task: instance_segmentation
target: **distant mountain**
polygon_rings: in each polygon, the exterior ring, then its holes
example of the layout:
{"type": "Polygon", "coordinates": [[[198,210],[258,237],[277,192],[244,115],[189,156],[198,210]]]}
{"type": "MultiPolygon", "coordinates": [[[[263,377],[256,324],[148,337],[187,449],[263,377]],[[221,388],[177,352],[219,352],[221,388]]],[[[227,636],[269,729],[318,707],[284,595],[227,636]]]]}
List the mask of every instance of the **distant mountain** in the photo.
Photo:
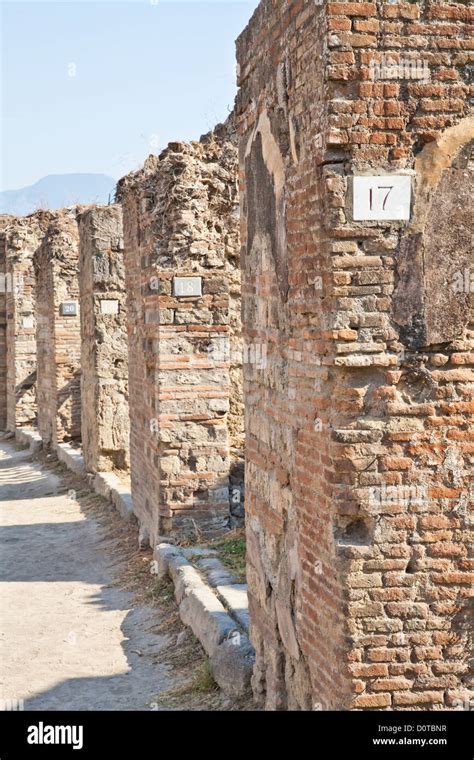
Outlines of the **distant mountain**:
{"type": "Polygon", "coordinates": [[[45,209],[55,209],[77,204],[87,204],[91,203],[108,204],[109,196],[113,200],[116,182],[113,178],[103,174],[76,173],[78,174],[57,174],[44,177],[34,184],[25,188],[0,192],[0,214],[26,215],[40,208],[45,209]]]}

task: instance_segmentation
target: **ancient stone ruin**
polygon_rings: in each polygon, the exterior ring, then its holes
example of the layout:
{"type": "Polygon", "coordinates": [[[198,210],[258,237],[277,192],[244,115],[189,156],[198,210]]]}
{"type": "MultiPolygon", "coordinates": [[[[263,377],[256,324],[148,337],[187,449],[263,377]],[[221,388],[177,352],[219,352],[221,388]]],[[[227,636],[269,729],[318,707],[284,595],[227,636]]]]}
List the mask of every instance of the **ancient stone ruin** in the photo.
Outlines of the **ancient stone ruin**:
{"type": "Polygon", "coordinates": [[[12,432],[19,426],[33,424],[36,419],[36,366],[37,362],[36,333],[35,281],[33,265],[33,257],[43,238],[47,228],[53,216],[53,212],[39,212],[24,218],[9,217],[6,221],[3,236],[5,257],[3,270],[4,276],[3,296],[5,305],[5,336],[7,355],[5,380],[6,386],[6,429],[12,432]]]}
{"type": "Polygon", "coordinates": [[[472,183],[474,119],[469,116],[462,45],[468,38],[467,7],[414,3],[292,3],[263,1],[237,43],[240,88],[237,100],[243,219],[243,322],[248,338],[266,347],[266,368],[246,365],[246,493],[249,602],[257,660],[253,680],[255,694],[268,709],[436,709],[453,706],[467,685],[469,654],[468,598],[473,578],[469,558],[469,504],[472,500],[472,289],[464,287],[465,272],[472,271],[472,183]],[[384,55],[400,63],[401,50],[414,64],[422,52],[430,72],[430,81],[384,79],[384,55]]]}
{"type": "Polygon", "coordinates": [[[79,215],[80,250],[79,271],[79,280],[81,311],[81,431],[86,469],[92,473],[114,469],[127,470],[129,465],[128,357],[123,250],[122,215],[119,205],[88,209],[79,215]]]}
{"type": "Polygon", "coordinates": [[[132,498],[143,532],[154,546],[158,536],[178,532],[211,534],[222,530],[228,522],[231,507],[239,518],[242,499],[242,400],[241,393],[239,227],[237,181],[237,153],[230,123],[192,144],[173,143],[158,157],[150,156],[142,169],[120,181],[117,196],[123,207],[126,284],[129,339],[132,498]]]}
{"type": "Polygon", "coordinates": [[[197,142],[175,142],[118,183],[115,204],[37,212],[25,218],[0,217],[0,423],[7,431],[36,428],[45,448],[71,443],[84,476],[98,477],[101,489],[138,528],[140,545],[166,545],[157,562],[160,574],[171,574],[181,604],[189,562],[178,563],[176,544],[199,544],[243,524],[245,511],[250,646],[244,634],[246,653],[216,624],[221,608],[203,602],[196,615],[208,613],[222,669],[230,669],[228,656],[240,657],[242,686],[253,657],[252,689],[256,704],[270,710],[454,710],[472,694],[472,570],[474,295],[472,252],[472,175],[474,164],[474,124],[468,50],[470,9],[462,2],[311,2],[307,0],[263,0],[237,41],[238,93],[233,115],[197,142]]]}
{"type": "Polygon", "coordinates": [[[79,237],[75,209],[59,214],[52,220],[42,241],[34,256],[34,263],[36,283],[37,342],[37,383],[38,429],[44,444],[54,446],[58,443],[80,439],[81,431],[80,363],[81,345],[78,269],[79,253],[79,237]]]}
{"type": "Polygon", "coordinates": [[[10,216],[0,217],[0,270],[3,278],[0,289],[0,427],[2,430],[6,428],[7,408],[6,398],[7,396],[7,382],[6,378],[7,370],[7,353],[6,330],[7,325],[6,314],[6,297],[8,289],[8,283],[6,271],[6,236],[4,231],[10,221],[10,216]]]}

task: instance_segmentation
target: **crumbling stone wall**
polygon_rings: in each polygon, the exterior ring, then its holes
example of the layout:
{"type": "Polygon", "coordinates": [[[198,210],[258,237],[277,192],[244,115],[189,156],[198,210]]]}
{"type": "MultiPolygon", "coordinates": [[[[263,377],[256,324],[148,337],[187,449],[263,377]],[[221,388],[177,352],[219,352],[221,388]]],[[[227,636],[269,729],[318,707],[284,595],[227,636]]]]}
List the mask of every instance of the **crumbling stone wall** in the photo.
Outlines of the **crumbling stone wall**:
{"type": "MultiPolygon", "coordinates": [[[[6,374],[7,370],[6,349],[6,299],[4,286],[0,291],[0,430],[4,430],[6,426],[6,414],[7,410],[6,399],[6,374]]],[[[5,277],[5,254],[6,242],[4,233],[0,233],[0,271],[5,277]]]]}
{"type": "Polygon", "coordinates": [[[473,118],[468,116],[468,44],[470,8],[460,3],[319,3],[263,0],[237,44],[240,71],[237,113],[240,136],[244,332],[266,355],[265,365],[246,364],[246,500],[251,636],[258,655],[253,684],[256,697],[270,709],[458,709],[469,702],[470,643],[468,602],[472,581],[468,542],[472,519],[472,390],[473,386],[472,251],[468,187],[472,180],[473,118]],[[408,175],[413,194],[409,220],[354,220],[354,176],[408,175]]]}
{"type": "Polygon", "coordinates": [[[238,230],[237,153],[228,124],[195,143],[171,143],[159,157],[150,156],[142,169],[120,181],[117,196],[123,206],[129,340],[132,495],[143,533],[154,542],[158,534],[196,532],[211,534],[222,529],[228,523],[230,498],[237,517],[243,501],[241,453],[242,449],[240,323],[238,306],[240,286],[238,230]],[[178,294],[176,277],[200,278],[202,292],[191,296],[178,294]],[[234,491],[229,493],[229,477],[234,491]]]}
{"type": "Polygon", "coordinates": [[[7,355],[6,332],[6,295],[8,287],[8,280],[6,270],[6,237],[5,230],[11,222],[12,217],[8,215],[0,215],[0,317],[0,430],[6,430],[7,406],[7,355]]]}
{"type": "Polygon", "coordinates": [[[53,216],[52,212],[40,211],[25,217],[11,217],[5,231],[6,253],[5,271],[6,275],[6,318],[7,360],[7,430],[14,431],[18,426],[35,424],[37,411],[36,400],[36,325],[35,302],[35,278],[33,264],[33,257],[43,238],[46,230],[53,216]]]}
{"type": "Polygon", "coordinates": [[[79,251],[79,237],[75,208],[55,212],[40,246],[34,255],[34,267],[36,278],[37,340],[37,384],[38,428],[44,444],[54,446],[60,442],[80,439],[81,428],[80,375],[80,355],[81,349],[78,271],[79,251]],[[64,304],[76,304],[75,314],[71,315],[70,310],[64,308],[64,304]]]}
{"type": "Polygon", "coordinates": [[[129,464],[128,356],[123,251],[122,216],[121,206],[105,206],[88,209],[79,215],[80,251],[79,275],[81,313],[81,384],[82,435],[83,451],[86,467],[89,471],[96,472],[115,468],[126,469],[129,464]]]}

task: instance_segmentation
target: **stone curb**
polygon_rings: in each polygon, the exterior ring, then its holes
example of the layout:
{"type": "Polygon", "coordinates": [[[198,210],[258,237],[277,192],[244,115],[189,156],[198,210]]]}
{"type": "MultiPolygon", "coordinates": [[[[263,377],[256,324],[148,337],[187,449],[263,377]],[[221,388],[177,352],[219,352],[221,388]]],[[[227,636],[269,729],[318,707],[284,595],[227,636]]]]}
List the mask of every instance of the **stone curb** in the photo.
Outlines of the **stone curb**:
{"type": "Polygon", "coordinates": [[[76,449],[66,443],[58,443],[55,448],[58,459],[62,462],[72,471],[76,474],[84,477],[86,474],[84,459],[81,453],[76,449]]]}
{"type": "Polygon", "coordinates": [[[183,623],[189,626],[201,643],[208,656],[211,669],[214,678],[222,690],[229,696],[238,697],[250,694],[250,683],[255,657],[255,652],[248,638],[237,621],[233,619],[212,589],[202,578],[200,574],[186,558],[181,550],[173,544],[161,543],[154,549],[154,558],[157,564],[157,575],[161,578],[170,577],[175,587],[175,596],[183,623]]]}
{"type": "Polygon", "coordinates": [[[122,482],[118,476],[110,472],[101,472],[92,477],[92,486],[97,493],[110,501],[116,508],[123,519],[131,521],[136,519],[133,509],[133,503],[131,493],[122,482]]]}
{"type": "Polygon", "coordinates": [[[42,440],[39,434],[32,428],[17,428],[15,432],[15,439],[19,444],[24,446],[28,446],[31,452],[35,452],[41,450],[42,446],[42,440]]]}
{"type": "MultiPolygon", "coordinates": [[[[175,588],[175,596],[183,623],[191,628],[207,653],[213,677],[224,693],[232,697],[248,696],[251,692],[251,678],[256,654],[246,634],[248,626],[248,613],[244,607],[245,587],[241,584],[216,586],[218,596],[177,546],[169,543],[161,543],[155,548],[154,558],[157,563],[157,575],[162,578],[170,576],[175,588]],[[235,619],[229,614],[219,597],[228,603],[234,613],[235,619]]],[[[95,491],[114,505],[122,517],[127,520],[135,519],[131,495],[115,473],[104,472],[94,475],[86,473],[83,455],[67,443],[60,443],[55,448],[58,459],[75,473],[88,479],[95,491]]],[[[33,428],[17,428],[15,435],[18,444],[29,446],[32,452],[39,451],[42,447],[41,437],[33,428]]]]}

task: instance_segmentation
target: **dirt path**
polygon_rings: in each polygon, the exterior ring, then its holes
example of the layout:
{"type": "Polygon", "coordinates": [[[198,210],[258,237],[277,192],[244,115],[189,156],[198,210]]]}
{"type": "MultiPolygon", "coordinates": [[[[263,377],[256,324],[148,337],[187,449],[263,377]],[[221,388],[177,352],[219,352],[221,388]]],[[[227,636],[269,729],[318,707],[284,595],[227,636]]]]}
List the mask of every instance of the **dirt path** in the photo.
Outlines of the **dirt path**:
{"type": "Polygon", "coordinates": [[[96,710],[235,709],[216,692],[206,676],[203,652],[178,619],[171,591],[149,574],[150,556],[138,551],[135,536],[104,501],[91,493],[81,480],[67,472],[53,460],[33,461],[29,453],[6,441],[0,441],[0,700],[24,700],[25,710],[96,710]],[[142,591],[142,600],[137,604],[136,589],[142,591]]]}

